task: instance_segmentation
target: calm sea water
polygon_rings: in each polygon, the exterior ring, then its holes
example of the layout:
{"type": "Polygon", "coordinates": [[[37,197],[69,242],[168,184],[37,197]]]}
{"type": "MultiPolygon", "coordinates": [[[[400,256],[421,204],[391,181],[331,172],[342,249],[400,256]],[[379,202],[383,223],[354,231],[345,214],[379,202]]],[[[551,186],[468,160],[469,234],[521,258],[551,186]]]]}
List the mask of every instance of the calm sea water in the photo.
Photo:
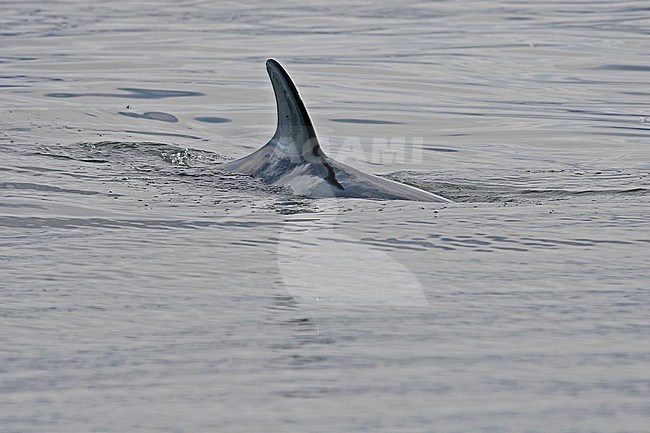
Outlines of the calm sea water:
{"type": "Polygon", "coordinates": [[[650,9],[647,2],[440,1],[393,4],[381,2],[215,2],[0,1],[0,432],[647,432],[650,424],[649,321],[650,243],[650,9]],[[457,202],[449,205],[336,199],[308,200],[219,170],[219,163],[254,151],[268,140],[275,126],[275,105],[263,61],[278,58],[297,82],[327,152],[338,160],[448,196],[457,202]]]}

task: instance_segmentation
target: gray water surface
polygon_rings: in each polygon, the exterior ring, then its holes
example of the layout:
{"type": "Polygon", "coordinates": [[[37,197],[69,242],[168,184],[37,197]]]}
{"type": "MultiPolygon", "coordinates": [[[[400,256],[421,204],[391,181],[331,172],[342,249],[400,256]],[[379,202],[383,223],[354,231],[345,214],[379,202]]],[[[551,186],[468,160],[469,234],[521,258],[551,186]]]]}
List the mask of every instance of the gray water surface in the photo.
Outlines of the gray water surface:
{"type": "Polygon", "coordinates": [[[193,0],[180,2],[0,1],[0,432],[647,432],[650,424],[649,326],[650,176],[650,10],[645,2],[456,1],[389,4],[382,2],[212,2],[193,0]],[[303,198],[218,169],[221,163],[257,150],[274,133],[275,105],[263,61],[277,58],[297,82],[327,154],[362,170],[405,182],[454,199],[453,204],[303,198]]]}

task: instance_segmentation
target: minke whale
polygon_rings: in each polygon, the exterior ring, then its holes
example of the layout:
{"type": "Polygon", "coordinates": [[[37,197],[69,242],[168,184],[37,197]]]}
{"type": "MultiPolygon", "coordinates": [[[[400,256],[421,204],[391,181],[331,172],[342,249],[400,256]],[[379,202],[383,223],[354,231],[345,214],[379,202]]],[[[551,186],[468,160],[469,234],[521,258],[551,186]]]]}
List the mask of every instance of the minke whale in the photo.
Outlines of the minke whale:
{"type": "Polygon", "coordinates": [[[391,200],[408,200],[426,202],[450,202],[451,200],[424,190],[408,185],[362,172],[346,164],[334,160],[326,155],[321,148],[313,124],[295,85],[283,67],[275,59],[270,59],[265,63],[274,90],[277,108],[277,127],[274,135],[262,148],[245,157],[222,165],[221,169],[246,175],[256,178],[269,185],[280,185],[290,188],[295,195],[313,198],[340,197],[391,200]]]}

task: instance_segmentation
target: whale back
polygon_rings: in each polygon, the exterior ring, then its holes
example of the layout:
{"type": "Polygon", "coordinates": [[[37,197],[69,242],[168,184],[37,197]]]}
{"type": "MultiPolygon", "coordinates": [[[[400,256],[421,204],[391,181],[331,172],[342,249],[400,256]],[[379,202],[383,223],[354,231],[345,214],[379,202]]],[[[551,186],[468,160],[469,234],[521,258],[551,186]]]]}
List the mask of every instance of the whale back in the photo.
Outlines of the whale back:
{"type": "Polygon", "coordinates": [[[288,186],[295,194],[311,197],[335,197],[395,199],[435,202],[449,202],[448,199],[414,187],[362,172],[345,164],[336,161],[325,155],[321,148],[311,119],[294,83],[281,65],[272,58],[266,61],[267,71],[271,80],[276,100],[277,116],[276,130],[273,136],[262,148],[243,158],[223,165],[222,169],[248,175],[261,180],[266,184],[288,186]]]}

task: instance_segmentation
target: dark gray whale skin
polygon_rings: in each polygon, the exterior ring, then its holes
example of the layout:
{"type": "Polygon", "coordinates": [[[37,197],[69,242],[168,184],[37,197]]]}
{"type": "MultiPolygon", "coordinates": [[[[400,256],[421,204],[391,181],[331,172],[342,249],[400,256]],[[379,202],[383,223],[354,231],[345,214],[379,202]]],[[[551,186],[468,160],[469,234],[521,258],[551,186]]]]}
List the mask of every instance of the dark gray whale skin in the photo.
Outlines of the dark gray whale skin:
{"type": "Polygon", "coordinates": [[[392,200],[406,200],[428,202],[450,202],[451,200],[418,188],[362,172],[348,165],[334,160],[326,155],[321,148],[312,122],[294,83],[281,65],[272,58],[265,63],[273,86],[276,100],[278,121],[275,134],[262,148],[245,157],[223,165],[221,169],[252,176],[269,185],[281,185],[291,188],[294,194],[314,198],[337,197],[392,200]]]}

